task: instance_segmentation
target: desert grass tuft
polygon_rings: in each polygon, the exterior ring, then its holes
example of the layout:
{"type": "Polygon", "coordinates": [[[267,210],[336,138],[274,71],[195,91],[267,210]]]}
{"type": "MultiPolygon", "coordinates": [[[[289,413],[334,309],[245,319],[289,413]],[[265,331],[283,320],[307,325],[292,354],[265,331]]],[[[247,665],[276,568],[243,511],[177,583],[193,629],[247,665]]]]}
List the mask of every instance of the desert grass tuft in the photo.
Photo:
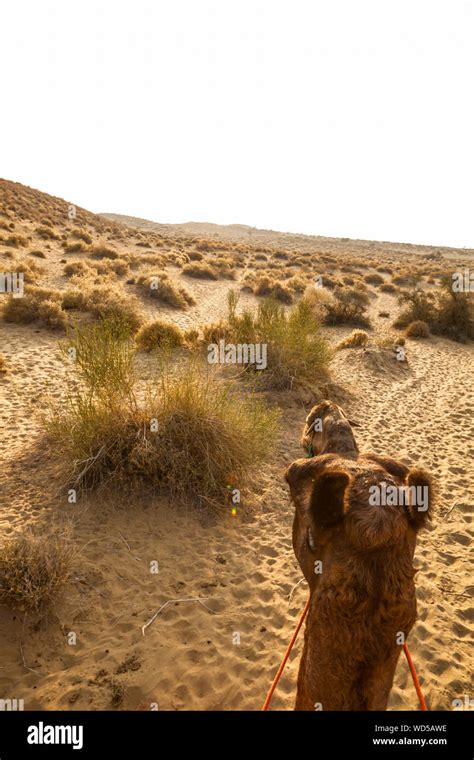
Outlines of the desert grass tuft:
{"type": "Polygon", "coordinates": [[[354,330],[351,334],[337,344],[337,350],[349,348],[363,347],[367,346],[369,340],[369,336],[367,332],[363,330],[354,330]]]}
{"type": "MultiPolygon", "coordinates": [[[[84,332],[80,341],[75,336],[68,348],[75,347],[82,361],[73,363],[76,369],[75,383],[61,405],[50,409],[45,421],[47,433],[65,460],[68,482],[78,489],[90,489],[108,485],[130,489],[141,485],[162,490],[172,501],[222,509],[228,506],[228,486],[231,482],[244,489],[268,454],[268,443],[276,432],[278,412],[269,409],[254,395],[237,393],[233,387],[218,378],[195,356],[177,371],[166,363],[156,378],[143,392],[133,380],[129,336],[111,330],[98,341],[105,341],[107,348],[103,361],[105,368],[97,367],[97,334],[84,332]],[[125,373],[107,370],[115,351],[121,356],[125,350],[125,373]]],[[[116,368],[117,359],[111,362],[116,368]]]]}
{"type": "Polygon", "coordinates": [[[70,538],[70,532],[66,527],[33,532],[31,529],[26,529],[23,533],[4,541],[0,546],[0,598],[5,602],[24,611],[42,612],[48,606],[55,601],[70,576],[72,562],[75,554],[70,538]]]}

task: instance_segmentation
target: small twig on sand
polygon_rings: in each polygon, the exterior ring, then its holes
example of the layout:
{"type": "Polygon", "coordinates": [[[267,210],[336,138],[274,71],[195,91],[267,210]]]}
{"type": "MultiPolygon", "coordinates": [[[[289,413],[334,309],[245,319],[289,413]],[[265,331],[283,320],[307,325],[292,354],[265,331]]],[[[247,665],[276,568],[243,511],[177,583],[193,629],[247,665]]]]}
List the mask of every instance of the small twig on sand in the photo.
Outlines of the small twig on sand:
{"type": "Polygon", "coordinates": [[[294,585],[290,592],[288,596],[288,602],[290,605],[294,591],[303,583],[307,580],[303,577],[298,583],[294,585]]]}
{"type": "Polygon", "coordinates": [[[454,509],[458,504],[460,502],[455,502],[449,510],[444,514],[443,519],[445,520],[447,517],[454,509]]]}
{"type": "Polygon", "coordinates": [[[155,621],[157,617],[164,608],[170,604],[176,602],[197,602],[200,604],[213,614],[217,614],[216,612],[206,605],[204,604],[203,599],[208,599],[212,597],[203,597],[201,598],[171,599],[165,602],[154,614],[142,627],[142,633],[145,637],[145,630],[155,621]]]}
{"type": "Polygon", "coordinates": [[[136,556],[132,554],[132,550],[130,546],[130,545],[122,534],[118,530],[118,534],[123,541],[127,547],[133,558],[138,561],[141,561],[141,558],[136,556]]]}
{"type": "Polygon", "coordinates": [[[93,590],[98,594],[102,596],[106,596],[105,595],[102,591],[98,589],[93,585],[88,582],[84,577],[79,576],[75,576],[74,580],[75,580],[87,586],[93,590]]]}
{"type": "Polygon", "coordinates": [[[441,593],[449,594],[450,595],[461,596],[472,597],[472,594],[466,591],[464,592],[455,592],[440,588],[441,593]]]}
{"type": "Polygon", "coordinates": [[[44,676],[46,675],[26,665],[23,648],[21,640],[20,639],[19,645],[22,658],[22,663],[25,669],[26,669],[40,676],[44,676]]]}

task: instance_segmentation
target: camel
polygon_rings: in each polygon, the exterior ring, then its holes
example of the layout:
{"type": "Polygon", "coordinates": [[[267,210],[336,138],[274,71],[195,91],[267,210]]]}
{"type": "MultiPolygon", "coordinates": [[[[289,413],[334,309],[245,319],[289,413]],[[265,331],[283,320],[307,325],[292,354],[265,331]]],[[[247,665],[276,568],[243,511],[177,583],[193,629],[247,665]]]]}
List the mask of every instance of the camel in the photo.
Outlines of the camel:
{"type": "Polygon", "coordinates": [[[293,529],[293,546],[296,557],[309,586],[310,598],[297,686],[295,710],[386,710],[387,704],[400,651],[417,618],[413,560],[417,533],[431,519],[433,487],[429,474],[418,468],[411,469],[390,457],[360,453],[353,432],[354,426],[339,405],[325,401],[313,407],[306,420],[301,442],[310,456],[292,463],[285,472],[295,510],[293,529]],[[384,494],[389,487],[400,498],[377,504],[377,495],[384,494]],[[428,499],[422,503],[415,497],[421,493],[428,494],[428,499]]]}

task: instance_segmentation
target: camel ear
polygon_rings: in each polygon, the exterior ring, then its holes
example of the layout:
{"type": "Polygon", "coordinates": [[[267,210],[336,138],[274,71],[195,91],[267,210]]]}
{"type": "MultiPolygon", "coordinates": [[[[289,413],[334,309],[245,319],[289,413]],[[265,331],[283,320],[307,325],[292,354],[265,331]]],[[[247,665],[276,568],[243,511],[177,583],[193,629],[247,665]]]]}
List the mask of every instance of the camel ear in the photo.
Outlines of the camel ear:
{"type": "Polygon", "coordinates": [[[434,496],[434,488],[432,480],[428,474],[421,469],[416,468],[409,471],[406,481],[408,488],[408,500],[407,509],[409,518],[415,529],[418,530],[426,526],[432,516],[434,496]]]}
{"type": "Polygon", "coordinates": [[[322,473],[315,478],[310,500],[310,513],[313,521],[316,527],[325,528],[330,528],[342,520],[347,510],[346,492],[350,481],[350,477],[347,473],[340,471],[331,471],[322,473]]]}
{"type": "Polygon", "coordinates": [[[348,419],[350,426],[356,428],[361,427],[360,423],[357,422],[351,419],[348,419]]]}

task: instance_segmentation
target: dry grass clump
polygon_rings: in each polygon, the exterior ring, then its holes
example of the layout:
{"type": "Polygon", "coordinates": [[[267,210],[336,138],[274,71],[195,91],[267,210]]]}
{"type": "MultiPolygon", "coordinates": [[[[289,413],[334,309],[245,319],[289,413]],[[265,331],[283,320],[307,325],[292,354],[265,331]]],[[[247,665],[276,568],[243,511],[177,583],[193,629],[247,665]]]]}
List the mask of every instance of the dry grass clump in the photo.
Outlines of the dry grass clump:
{"type": "Polygon", "coordinates": [[[45,240],[60,240],[61,236],[56,232],[48,226],[40,226],[35,229],[36,234],[41,238],[45,240]]]}
{"type": "Polygon", "coordinates": [[[188,256],[190,261],[201,261],[205,258],[204,257],[202,253],[196,250],[194,250],[188,252],[188,256]]]}
{"type": "Polygon", "coordinates": [[[228,504],[228,484],[235,481],[242,489],[258,470],[268,453],[268,442],[275,436],[278,413],[268,409],[251,393],[243,397],[194,360],[174,371],[166,365],[154,384],[144,394],[137,391],[133,365],[133,345],[125,331],[103,322],[104,333],[90,335],[85,327],[78,340],[76,335],[64,349],[75,347],[77,359],[74,365],[75,376],[65,402],[50,411],[46,423],[48,434],[64,457],[68,468],[68,482],[78,489],[96,488],[110,483],[123,489],[141,485],[162,489],[172,500],[221,508],[228,504]]]}
{"type": "Polygon", "coordinates": [[[392,283],[399,286],[404,287],[415,287],[419,280],[418,274],[411,272],[402,272],[392,278],[392,283]]]}
{"type": "Polygon", "coordinates": [[[135,333],[143,323],[143,317],[139,300],[135,297],[109,285],[98,285],[88,286],[85,282],[80,288],[62,293],[62,303],[64,309],[76,309],[88,312],[99,319],[115,319],[127,326],[131,333],[135,333]]]}
{"type": "Polygon", "coordinates": [[[90,255],[96,258],[101,259],[105,258],[110,259],[117,259],[119,255],[116,250],[109,247],[103,243],[99,243],[94,245],[89,248],[90,255]]]}
{"type": "Polygon", "coordinates": [[[43,288],[32,285],[25,285],[23,296],[19,298],[9,297],[4,306],[2,315],[5,322],[20,324],[29,324],[36,321],[51,329],[65,329],[68,322],[67,316],[62,307],[62,293],[57,290],[43,288]]]}
{"type": "Polygon", "coordinates": [[[236,278],[236,272],[234,267],[234,263],[231,258],[223,256],[219,256],[212,260],[212,266],[217,272],[219,276],[225,278],[233,280],[236,278]]]}
{"type": "Polygon", "coordinates": [[[93,241],[92,236],[86,231],[79,228],[74,228],[71,232],[71,236],[77,239],[84,241],[87,245],[91,245],[93,241]]]}
{"type": "Polygon", "coordinates": [[[309,289],[305,295],[305,299],[312,307],[317,309],[321,315],[321,320],[323,324],[332,326],[337,325],[346,324],[363,327],[370,327],[370,320],[366,315],[366,311],[369,299],[366,293],[362,289],[337,286],[333,292],[332,297],[328,298],[323,297],[320,288],[309,289]]]}
{"type": "Polygon", "coordinates": [[[0,238],[2,243],[7,246],[16,248],[21,247],[26,247],[28,244],[28,240],[26,237],[19,235],[11,235],[5,238],[0,238]]]}
{"type": "Polygon", "coordinates": [[[370,273],[364,276],[364,281],[369,284],[376,285],[380,285],[384,283],[384,279],[380,274],[376,273],[370,273]]]}
{"type": "Polygon", "coordinates": [[[79,260],[68,262],[64,268],[64,274],[69,277],[75,276],[84,277],[91,277],[115,275],[122,277],[126,275],[129,271],[129,262],[125,259],[118,259],[114,260],[107,260],[93,263],[87,260],[79,260]]]}
{"type": "Polygon", "coordinates": [[[203,279],[218,280],[218,274],[214,268],[205,262],[195,262],[187,264],[183,267],[182,272],[184,275],[196,278],[203,279]]]}
{"type": "Polygon", "coordinates": [[[425,321],[418,320],[410,323],[407,327],[405,331],[405,336],[411,338],[428,338],[430,335],[430,330],[428,325],[425,321]]]}
{"type": "Polygon", "coordinates": [[[137,282],[142,292],[150,297],[180,309],[185,309],[190,305],[194,305],[196,302],[192,295],[183,287],[179,285],[165,273],[157,275],[149,273],[144,273],[138,277],[137,282]]]}
{"type": "Polygon", "coordinates": [[[7,362],[4,355],[0,353],[0,374],[6,374],[8,370],[7,362]]]}
{"type": "Polygon", "coordinates": [[[293,295],[290,289],[284,284],[268,276],[257,276],[253,289],[253,293],[258,296],[265,296],[263,297],[271,296],[279,301],[288,304],[292,303],[293,299],[293,295]]]}
{"type": "Polygon", "coordinates": [[[0,545],[0,599],[22,610],[41,612],[56,599],[70,576],[74,553],[68,529],[50,529],[35,532],[27,529],[21,534],[5,541],[0,545]]]}
{"type": "Polygon", "coordinates": [[[233,290],[229,292],[229,307],[227,320],[209,326],[204,331],[205,341],[215,343],[222,339],[235,345],[256,344],[265,345],[267,352],[267,368],[259,369],[249,363],[248,369],[253,371],[261,387],[278,390],[291,389],[294,383],[303,381],[312,382],[325,375],[332,355],[329,346],[320,333],[319,324],[310,306],[302,300],[288,312],[273,298],[268,298],[260,303],[255,314],[245,309],[242,314],[237,314],[238,297],[233,290]]]}
{"type": "Polygon", "coordinates": [[[29,256],[33,256],[37,258],[46,259],[46,254],[42,251],[38,249],[34,249],[28,253],[29,256]]]}
{"type": "Polygon", "coordinates": [[[72,243],[64,243],[63,246],[65,253],[85,253],[89,250],[87,245],[81,240],[78,240],[72,243]]]}
{"type": "Polygon", "coordinates": [[[181,329],[175,324],[159,319],[147,324],[143,325],[136,335],[137,346],[141,350],[149,352],[157,348],[163,348],[165,345],[172,348],[183,345],[185,337],[181,329]]]}
{"type": "Polygon", "coordinates": [[[432,334],[445,336],[453,340],[462,341],[474,339],[474,324],[472,307],[470,302],[469,293],[452,291],[450,279],[444,279],[441,290],[436,294],[431,291],[426,292],[418,288],[414,288],[401,294],[398,302],[405,307],[394,323],[394,327],[405,329],[413,322],[421,321],[426,322],[432,334]]]}
{"type": "Polygon", "coordinates": [[[397,287],[391,283],[390,283],[385,282],[380,285],[380,291],[388,293],[396,293],[397,291],[397,287]]]}
{"type": "Polygon", "coordinates": [[[92,267],[90,263],[86,260],[75,260],[77,261],[72,261],[66,264],[63,271],[65,275],[69,277],[77,275],[81,276],[85,276],[91,274],[92,267]]]}
{"type": "Polygon", "coordinates": [[[351,334],[341,341],[338,344],[336,348],[339,350],[349,348],[363,347],[367,346],[369,340],[369,336],[367,332],[363,330],[354,330],[351,334]]]}

